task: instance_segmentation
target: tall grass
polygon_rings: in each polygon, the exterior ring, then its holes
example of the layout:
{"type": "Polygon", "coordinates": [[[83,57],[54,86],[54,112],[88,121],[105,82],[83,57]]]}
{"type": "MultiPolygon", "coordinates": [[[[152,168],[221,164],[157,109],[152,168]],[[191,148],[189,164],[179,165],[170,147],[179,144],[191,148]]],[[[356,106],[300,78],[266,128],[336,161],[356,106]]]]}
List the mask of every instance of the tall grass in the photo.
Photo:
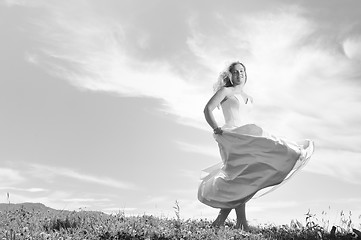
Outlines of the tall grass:
{"type": "Polygon", "coordinates": [[[306,225],[301,224],[298,220],[294,220],[288,225],[277,226],[272,224],[264,225],[252,226],[250,232],[245,232],[235,228],[235,222],[231,220],[227,220],[224,227],[215,228],[211,227],[211,221],[202,219],[196,220],[187,219],[187,220],[181,218],[181,208],[178,201],[176,201],[174,207],[175,218],[156,217],[151,215],[131,216],[127,216],[122,212],[109,215],[100,212],[82,211],[45,211],[27,210],[23,208],[15,210],[6,210],[0,213],[0,239],[8,240],[19,239],[164,239],[197,239],[258,239],[361,239],[361,235],[355,228],[354,224],[351,219],[352,213],[341,211],[338,217],[339,219],[338,224],[331,225],[326,212],[321,213],[320,218],[309,211],[305,215],[306,225]]]}

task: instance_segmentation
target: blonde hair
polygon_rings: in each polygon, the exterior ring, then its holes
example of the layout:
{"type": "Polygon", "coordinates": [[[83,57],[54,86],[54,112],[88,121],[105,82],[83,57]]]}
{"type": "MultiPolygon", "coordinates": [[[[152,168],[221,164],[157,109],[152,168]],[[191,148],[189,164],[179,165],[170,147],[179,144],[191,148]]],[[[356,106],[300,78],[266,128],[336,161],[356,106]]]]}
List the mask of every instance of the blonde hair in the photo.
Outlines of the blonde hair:
{"type": "Polygon", "coordinates": [[[246,68],[244,64],[238,61],[237,61],[230,63],[219,75],[217,81],[213,86],[214,93],[215,92],[216,92],[223,87],[228,87],[233,86],[233,83],[231,79],[231,72],[234,66],[238,64],[242,65],[244,69],[245,73],[245,82],[246,84],[247,80],[246,68]]]}

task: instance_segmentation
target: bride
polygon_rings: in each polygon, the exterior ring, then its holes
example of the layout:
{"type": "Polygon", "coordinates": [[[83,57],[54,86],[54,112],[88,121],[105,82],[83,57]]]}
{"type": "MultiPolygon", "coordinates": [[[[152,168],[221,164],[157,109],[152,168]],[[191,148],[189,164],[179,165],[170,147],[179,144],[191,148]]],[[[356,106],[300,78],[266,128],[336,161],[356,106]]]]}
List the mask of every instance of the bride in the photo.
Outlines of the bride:
{"type": "Polygon", "coordinates": [[[246,68],[241,62],[232,62],[220,76],[215,88],[216,92],[207,103],[204,110],[205,119],[214,131],[214,137],[218,144],[222,161],[221,163],[204,170],[208,175],[203,178],[198,190],[198,200],[209,206],[220,209],[219,215],[212,225],[217,226],[223,225],[231,210],[235,209],[237,217],[236,227],[248,231],[249,227],[246,219],[245,206],[246,202],[261,191],[268,192],[283,183],[305,164],[313,153],[314,145],[312,141],[308,140],[298,143],[279,138],[268,133],[255,124],[247,122],[247,113],[253,102],[253,98],[242,90],[247,81],[246,68]],[[220,104],[226,124],[220,128],[211,112],[220,104]]]}

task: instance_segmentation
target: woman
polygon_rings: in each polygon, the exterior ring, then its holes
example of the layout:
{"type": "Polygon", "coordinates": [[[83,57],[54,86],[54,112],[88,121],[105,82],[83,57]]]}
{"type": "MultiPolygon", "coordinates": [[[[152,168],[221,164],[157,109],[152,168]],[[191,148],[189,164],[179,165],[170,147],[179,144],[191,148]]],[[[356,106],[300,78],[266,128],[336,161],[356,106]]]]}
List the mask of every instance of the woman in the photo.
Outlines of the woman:
{"type": "Polygon", "coordinates": [[[222,226],[231,210],[235,209],[237,217],[236,228],[249,229],[246,218],[245,207],[246,202],[261,191],[268,192],[287,180],[308,161],[313,152],[313,141],[307,140],[301,143],[297,143],[281,139],[266,132],[259,126],[249,123],[246,119],[248,110],[253,103],[253,99],[243,91],[247,78],[245,66],[239,62],[234,62],[222,73],[216,86],[216,92],[205,106],[204,112],[207,123],[212,127],[215,139],[218,143],[222,162],[205,170],[209,174],[203,178],[198,190],[198,199],[203,203],[215,208],[220,208],[219,214],[212,226],[222,226]],[[212,112],[220,104],[225,120],[225,125],[221,128],[216,122],[212,112]]]}

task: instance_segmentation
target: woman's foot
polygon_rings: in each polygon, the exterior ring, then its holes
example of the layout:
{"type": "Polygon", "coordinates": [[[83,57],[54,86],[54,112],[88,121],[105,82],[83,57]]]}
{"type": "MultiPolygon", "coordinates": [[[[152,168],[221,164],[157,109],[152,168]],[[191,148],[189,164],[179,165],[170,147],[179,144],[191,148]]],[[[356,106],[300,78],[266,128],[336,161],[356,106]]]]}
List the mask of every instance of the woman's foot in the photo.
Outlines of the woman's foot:
{"type": "Polygon", "coordinates": [[[244,203],[235,208],[236,212],[237,220],[235,228],[241,229],[245,231],[249,231],[249,228],[246,217],[246,213],[245,208],[246,204],[244,203]]]}
{"type": "Polygon", "coordinates": [[[212,222],[212,227],[221,227],[219,226],[223,225],[229,214],[232,209],[221,209],[217,217],[213,223],[212,222]]]}
{"type": "Polygon", "coordinates": [[[243,225],[242,228],[243,231],[249,232],[250,230],[249,226],[247,225],[243,225]]]}
{"type": "Polygon", "coordinates": [[[219,219],[217,216],[217,218],[211,225],[211,227],[220,227],[219,219]]]}
{"type": "Polygon", "coordinates": [[[242,229],[243,231],[247,231],[247,233],[250,229],[248,224],[246,220],[245,222],[237,222],[235,228],[238,229],[242,229]]]}

